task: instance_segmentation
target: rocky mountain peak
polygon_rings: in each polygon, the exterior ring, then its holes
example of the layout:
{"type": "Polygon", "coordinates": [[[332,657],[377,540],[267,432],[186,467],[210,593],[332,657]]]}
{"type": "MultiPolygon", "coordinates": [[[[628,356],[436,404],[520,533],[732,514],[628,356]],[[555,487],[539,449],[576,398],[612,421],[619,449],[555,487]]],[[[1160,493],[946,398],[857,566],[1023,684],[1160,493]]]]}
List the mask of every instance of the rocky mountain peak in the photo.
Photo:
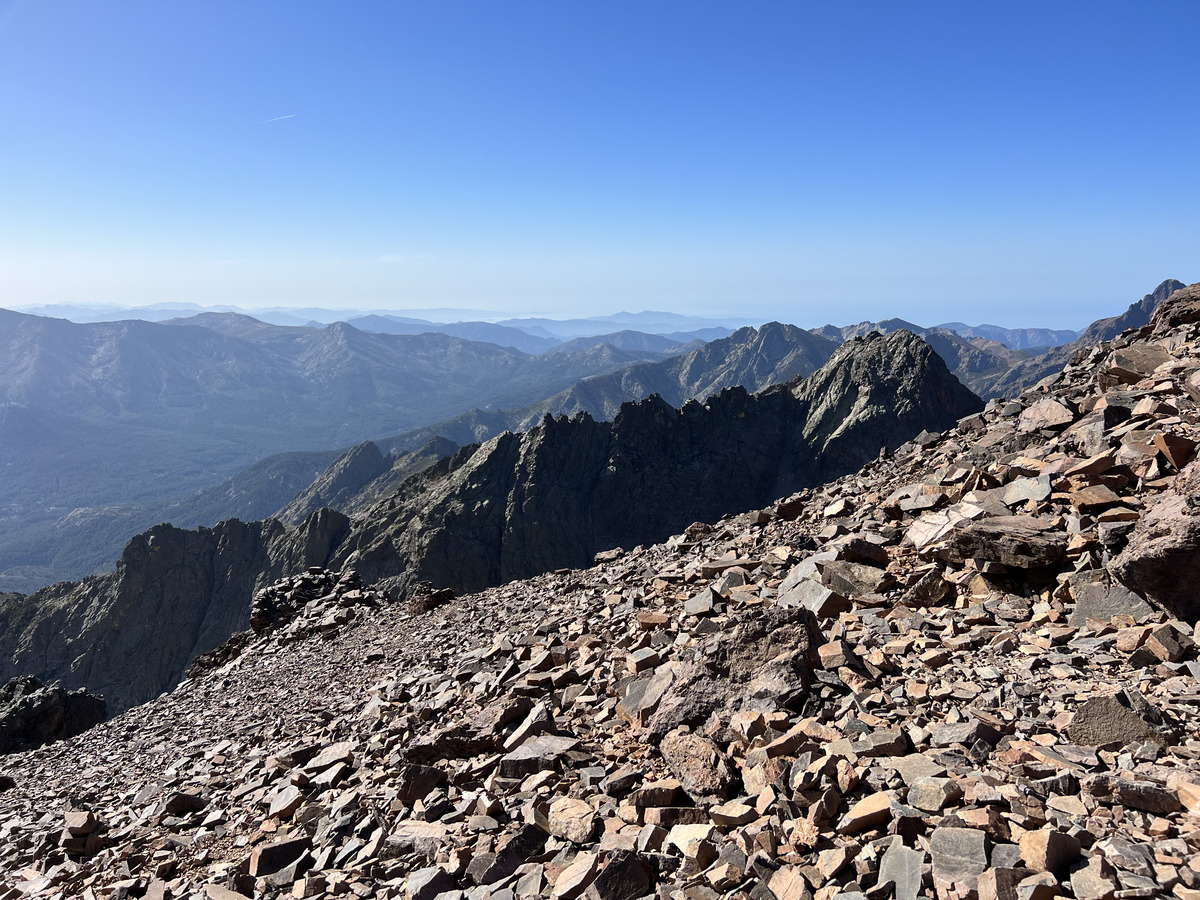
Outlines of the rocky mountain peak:
{"type": "Polygon", "coordinates": [[[769,502],[771,498],[849,471],[926,429],[937,430],[978,409],[982,404],[955,380],[938,356],[913,334],[902,332],[850,341],[811,378],[753,395],[736,386],[676,409],[655,393],[641,402],[623,404],[610,424],[586,416],[549,418],[523,435],[505,435],[487,442],[444,473],[435,472],[403,497],[385,501],[364,520],[334,560],[401,591],[421,580],[464,592],[558,567],[583,565],[599,550],[661,540],[698,519],[711,520],[769,502]]]}

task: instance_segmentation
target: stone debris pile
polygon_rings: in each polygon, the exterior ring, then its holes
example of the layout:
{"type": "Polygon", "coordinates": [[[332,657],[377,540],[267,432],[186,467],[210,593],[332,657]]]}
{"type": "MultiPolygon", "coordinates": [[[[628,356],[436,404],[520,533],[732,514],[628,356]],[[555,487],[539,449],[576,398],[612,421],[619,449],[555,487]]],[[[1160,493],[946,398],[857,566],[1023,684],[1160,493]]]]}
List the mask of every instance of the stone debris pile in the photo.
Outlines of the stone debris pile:
{"type": "Polygon", "coordinates": [[[692,527],[662,545],[604,552],[588,571],[560,571],[437,603],[341,602],[360,588],[349,574],[311,573],[264,591],[255,637],[162,697],[70,741],[0,760],[0,898],[368,898],[418,900],[717,898],[845,900],[1119,900],[1148,897],[1200,898],[1200,607],[1177,577],[1196,556],[1193,525],[1200,438],[1200,293],[1194,287],[1166,302],[1149,327],[1079,354],[1062,373],[939,434],[924,434],[856,474],[758,511],[692,527]]]}
{"type": "Polygon", "coordinates": [[[281,632],[280,636],[290,640],[298,640],[316,633],[327,633],[355,619],[359,607],[377,607],[382,600],[380,592],[365,588],[359,575],[352,569],[338,574],[318,567],[310,567],[304,575],[283,578],[257,592],[251,605],[250,628],[257,636],[269,632],[281,632]]]}

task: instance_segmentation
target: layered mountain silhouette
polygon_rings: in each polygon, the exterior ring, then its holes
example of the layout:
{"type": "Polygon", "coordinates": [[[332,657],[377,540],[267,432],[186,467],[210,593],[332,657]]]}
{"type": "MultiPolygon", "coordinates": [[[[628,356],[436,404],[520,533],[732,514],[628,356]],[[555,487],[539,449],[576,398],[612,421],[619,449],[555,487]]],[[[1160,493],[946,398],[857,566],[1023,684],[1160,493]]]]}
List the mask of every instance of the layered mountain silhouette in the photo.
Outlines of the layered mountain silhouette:
{"type": "MultiPolygon", "coordinates": [[[[130,321],[84,325],[0,310],[0,449],[6,465],[0,485],[0,573],[25,572],[33,580],[81,574],[111,563],[126,536],[160,519],[142,519],[136,529],[121,528],[141,516],[166,514],[162,506],[218,483],[271,454],[309,450],[321,452],[437,422],[475,406],[518,407],[563,390],[583,378],[663,355],[602,345],[541,356],[437,333],[414,335],[370,334],[340,322],[323,328],[273,326],[245,316],[210,313],[164,323],[130,321]],[[74,526],[78,522],[108,521],[111,526],[87,534],[74,526]],[[116,545],[104,541],[105,533],[121,537],[116,545]]],[[[278,508],[329,464],[326,458],[269,509],[278,508]]]]}
{"type": "Polygon", "coordinates": [[[838,343],[797,327],[773,322],[757,328],[744,327],[727,337],[710,342],[683,355],[658,362],[635,364],[603,375],[586,378],[564,390],[523,407],[511,409],[473,409],[450,420],[380,441],[381,446],[393,452],[411,452],[437,436],[462,444],[484,441],[505,431],[523,431],[537,424],[547,415],[573,415],[584,411],[599,419],[612,419],[624,404],[657,394],[671,406],[680,406],[690,399],[702,399],[726,387],[741,386],[752,392],[810,374],[830,359],[838,343]]]}
{"type": "Polygon", "coordinates": [[[931,344],[963,383],[983,399],[1015,396],[1023,389],[1060,370],[1078,349],[1111,339],[1126,330],[1146,325],[1155,309],[1174,292],[1186,286],[1176,279],[1167,279],[1120,315],[1097,320],[1081,333],[1043,329],[1002,329],[995,326],[966,326],[959,322],[925,328],[898,318],[839,327],[827,325],[812,331],[836,342],[873,332],[888,333],[902,329],[918,334],[931,344]],[[1030,340],[1068,335],[1067,342],[1058,346],[1030,345],[1030,340]]]}
{"type": "MultiPolygon", "coordinates": [[[[1153,307],[1182,283],[1169,280],[1119,317],[1098,321],[1072,344],[1043,352],[1012,348],[987,337],[991,333],[1015,345],[1048,336],[1037,329],[1011,330],[951,325],[926,329],[900,319],[808,331],[776,323],[745,329],[685,353],[698,337],[721,332],[703,321],[650,313],[560,323],[524,319],[501,324],[464,322],[462,332],[498,338],[529,335],[554,349],[539,356],[439,333],[408,335],[371,334],[342,323],[324,327],[283,327],[233,313],[205,313],[160,324],[133,321],[87,325],[0,312],[0,448],[8,465],[0,490],[0,589],[25,591],[111,566],[128,537],[162,520],[190,527],[234,517],[252,521],[279,512],[289,522],[330,499],[322,477],[365,490],[362,467],[327,476],[326,469],[351,446],[372,439],[394,474],[375,485],[377,493],[395,485],[433,439],[463,445],[535,426],[545,416],[587,412],[597,419],[611,419],[623,403],[657,394],[674,406],[736,384],[753,391],[811,372],[850,336],[904,329],[923,335],[963,383],[982,397],[1011,396],[1061,367],[1075,349],[1147,320],[1153,307]],[[576,332],[614,327],[699,329],[659,334],[629,330],[572,338],[576,332]]],[[[432,324],[389,317],[417,330],[432,324]]]]}
{"type": "MultiPolygon", "coordinates": [[[[0,608],[0,676],[31,674],[102,693],[113,712],[143,702],[177,682],[190,660],[246,626],[252,592],[283,573],[314,565],[351,567],[401,593],[424,581],[464,591],[554,568],[587,565],[596,551],[663,539],[697,519],[715,519],[847,472],[927,430],[943,430],[983,405],[956,380],[930,346],[907,331],[847,341],[815,374],[753,394],[736,387],[676,409],[659,396],[622,407],[613,422],[599,422],[586,414],[548,419],[525,434],[508,433],[440,460],[354,519],[320,508],[294,530],[275,520],[247,524],[234,520],[194,531],[161,524],[129,542],[114,573],[47,588],[27,598],[10,598],[0,608]]],[[[354,464],[377,470],[380,459],[365,451],[354,464]]]]}
{"type": "Polygon", "coordinates": [[[949,330],[968,340],[979,338],[1000,343],[1012,350],[1037,350],[1061,345],[1077,339],[1081,333],[1075,330],[1038,328],[1022,328],[1014,329],[985,324],[971,326],[961,322],[949,322],[934,327],[949,330]]]}

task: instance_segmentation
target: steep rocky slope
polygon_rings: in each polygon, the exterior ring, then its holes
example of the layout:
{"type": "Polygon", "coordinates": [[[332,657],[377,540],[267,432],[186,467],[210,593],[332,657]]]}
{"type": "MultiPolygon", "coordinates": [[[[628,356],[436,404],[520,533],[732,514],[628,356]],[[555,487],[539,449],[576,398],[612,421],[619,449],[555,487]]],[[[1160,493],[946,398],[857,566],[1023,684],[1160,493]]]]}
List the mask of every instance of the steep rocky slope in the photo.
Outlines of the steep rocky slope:
{"type": "Polygon", "coordinates": [[[459,449],[458,445],[441,438],[434,438],[419,450],[394,456],[384,456],[375,443],[367,442],[351,449],[341,456],[324,472],[272,516],[287,525],[300,525],[311,513],[325,507],[351,515],[363,513],[377,502],[398,489],[409,477],[425,470],[441,459],[450,456],[459,449]]]}
{"type": "Polygon", "coordinates": [[[406,484],[400,494],[374,508],[335,555],[335,563],[353,566],[371,580],[385,579],[390,587],[404,589],[422,580],[457,590],[471,590],[563,566],[580,566],[603,548],[660,540],[694,521],[762,505],[776,497],[849,471],[925,429],[943,427],[978,408],[978,401],[953,378],[927,344],[905,331],[884,337],[876,335],[847,343],[814,376],[752,395],[737,387],[676,410],[659,397],[624,406],[611,423],[595,421],[587,415],[551,419],[523,434],[506,433],[406,484]]]}
{"type": "Polygon", "coordinates": [[[74,688],[94,685],[113,713],[145,701],[176,684],[190,661],[246,626],[249,610],[246,599],[255,589],[287,572],[323,563],[348,533],[349,519],[325,509],[293,531],[273,520],[245,524],[235,519],[193,532],[162,524],[133,539],[125,549],[114,573],[50,586],[29,597],[7,600],[0,607],[0,680],[30,674],[74,688]]]}
{"type": "Polygon", "coordinates": [[[403,604],[361,587],[351,573],[307,572],[271,585],[260,598],[315,597],[302,608],[204,660],[178,690],[69,741],[0,760],[0,882],[21,897],[255,898],[350,896],[387,900],[658,897],[853,900],[1200,897],[1200,665],[1196,658],[1198,606],[1171,604],[1178,618],[1122,586],[1112,575],[1156,585],[1179,558],[1161,551],[1155,512],[1194,495],[1200,427],[1200,286],[1166,304],[1150,329],[1079,354],[1057,377],[823,487],[807,489],[765,509],[689,527],[663,544],[605,553],[595,566],[539,576],[452,600],[428,595],[403,604]]]}
{"type": "MultiPolygon", "coordinates": [[[[294,533],[275,521],[246,524],[234,521],[193,533],[163,525],[130,542],[114,574],[47,588],[23,600],[0,605],[0,677],[31,674],[102,692],[114,712],[149,699],[174,685],[192,658],[246,625],[251,588],[293,566],[353,563],[365,577],[404,592],[426,579],[454,589],[476,589],[517,577],[588,561],[597,550],[664,538],[693,520],[750,508],[797,488],[850,470],[925,429],[942,427],[979,406],[925,343],[906,333],[849,342],[812,378],[752,396],[737,388],[677,411],[658,398],[626,406],[612,424],[586,418],[550,420],[523,435],[507,434],[483,446],[468,448],[414,478],[351,525],[342,514],[318,510],[294,533]]],[[[380,464],[367,450],[362,455],[369,476],[380,464]]]]}

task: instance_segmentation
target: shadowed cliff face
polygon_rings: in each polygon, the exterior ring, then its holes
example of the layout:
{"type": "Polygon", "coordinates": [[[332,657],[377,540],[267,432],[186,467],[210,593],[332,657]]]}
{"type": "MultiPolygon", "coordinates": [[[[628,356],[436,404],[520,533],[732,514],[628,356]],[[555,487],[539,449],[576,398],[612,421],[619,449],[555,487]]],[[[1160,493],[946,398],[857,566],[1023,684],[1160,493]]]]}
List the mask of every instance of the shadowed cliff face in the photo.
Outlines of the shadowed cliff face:
{"type": "Polygon", "coordinates": [[[30,672],[45,680],[60,680],[68,689],[85,686],[104,696],[110,714],[116,714],[175,686],[192,658],[221,644],[230,634],[248,627],[249,602],[254,590],[283,574],[322,562],[346,535],[349,521],[339,513],[324,509],[291,532],[274,520],[246,524],[234,519],[212,528],[189,531],[162,524],[130,541],[114,573],[74,583],[60,583],[0,607],[0,681],[30,672]]]}
{"type": "Polygon", "coordinates": [[[704,403],[690,402],[677,411],[657,396],[623,407],[612,423],[595,422],[588,416],[552,419],[522,435],[505,434],[406,484],[405,490],[372,509],[336,554],[335,564],[357,568],[369,581],[380,580],[401,591],[421,580],[467,592],[555,568],[586,566],[600,549],[661,541],[696,520],[714,521],[727,514],[766,505],[778,497],[857,469],[886,447],[896,447],[923,430],[943,430],[983,405],[958,382],[928,345],[908,332],[855,339],[843,346],[829,363],[808,379],[752,395],[739,388],[724,390],[704,403]]]}
{"type": "Polygon", "coordinates": [[[907,331],[850,340],[812,377],[753,395],[738,387],[676,410],[659,397],[623,406],[613,422],[596,422],[587,415],[547,420],[525,434],[505,433],[481,446],[465,448],[404,482],[398,491],[354,520],[327,509],[316,510],[295,530],[273,520],[248,524],[233,520],[196,532],[160,525],[129,542],[116,573],[53,587],[0,605],[0,679],[26,673],[102,693],[113,713],[153,698],[178,683],[191,660],[247,626],[253,591],[282,576],[314,565],[356,569],[366,580],[403,592],[421,580],[466,592],[556,568],[589,566],[598,550],[660,541],[693,523],[766,505],[781,496],[851,471],[924,430],[943,430],[983,405],[953,377],[929,346],[907,331]]]}

